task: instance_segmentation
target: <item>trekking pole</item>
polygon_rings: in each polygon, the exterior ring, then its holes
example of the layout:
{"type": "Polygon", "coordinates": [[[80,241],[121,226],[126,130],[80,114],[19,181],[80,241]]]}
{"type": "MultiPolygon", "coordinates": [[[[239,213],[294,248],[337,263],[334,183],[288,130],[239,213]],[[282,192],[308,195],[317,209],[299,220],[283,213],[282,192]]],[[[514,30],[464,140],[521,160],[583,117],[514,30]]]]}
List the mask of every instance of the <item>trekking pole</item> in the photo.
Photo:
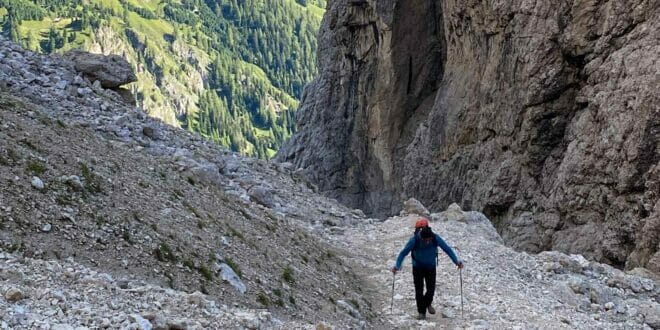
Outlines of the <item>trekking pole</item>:
{"type": "Polygon", "coordinates": [[[463,285],[462,272],[462,268],[459,269],[460,285],[461,305],[461,313],[462,319],[464,319],[464,315],[463,298],[463,289],[462,291],[463,285]]]}
{"type": "Polygon", "coordinates": [[[396,273],[393,273],[392,291],[391,296],[391,305],[390,312],[392,315],[393,311],[393,300],[395,284],[395,279],[396,273]]]}

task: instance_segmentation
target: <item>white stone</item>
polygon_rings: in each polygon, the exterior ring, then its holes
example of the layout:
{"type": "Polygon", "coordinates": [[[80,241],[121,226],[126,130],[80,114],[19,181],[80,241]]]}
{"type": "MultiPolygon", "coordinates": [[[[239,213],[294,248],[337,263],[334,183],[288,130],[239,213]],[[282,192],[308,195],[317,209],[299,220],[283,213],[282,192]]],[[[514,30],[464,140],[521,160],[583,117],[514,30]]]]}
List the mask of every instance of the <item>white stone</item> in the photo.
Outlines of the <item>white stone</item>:
{"type": "Polygon", "coordinates": [[[31,185],[36,189],[38,190],[42,190],[46,187],[45,186],[43,182],[39,177],[33,176],[31,181],[31,185]]]}

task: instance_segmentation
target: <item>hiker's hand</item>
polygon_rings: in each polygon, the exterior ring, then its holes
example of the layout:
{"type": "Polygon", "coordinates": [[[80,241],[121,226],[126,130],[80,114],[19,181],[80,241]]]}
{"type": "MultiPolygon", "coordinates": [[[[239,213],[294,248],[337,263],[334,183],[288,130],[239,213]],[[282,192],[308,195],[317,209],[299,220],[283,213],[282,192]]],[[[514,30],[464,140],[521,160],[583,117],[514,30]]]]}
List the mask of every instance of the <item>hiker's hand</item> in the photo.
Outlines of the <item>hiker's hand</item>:
{"type": "Polygon", "coordinates": [[[457,264],[458,269],[463,269],[464,267],[464,265],[462,261],[459,261],[458,266],[457,264]]]}
{"type": "Polygon", "coordinates": [[[398,270],[396,267],[392,267],[391,270],[392,273],[395,274],[399,271],[398,270]]]}

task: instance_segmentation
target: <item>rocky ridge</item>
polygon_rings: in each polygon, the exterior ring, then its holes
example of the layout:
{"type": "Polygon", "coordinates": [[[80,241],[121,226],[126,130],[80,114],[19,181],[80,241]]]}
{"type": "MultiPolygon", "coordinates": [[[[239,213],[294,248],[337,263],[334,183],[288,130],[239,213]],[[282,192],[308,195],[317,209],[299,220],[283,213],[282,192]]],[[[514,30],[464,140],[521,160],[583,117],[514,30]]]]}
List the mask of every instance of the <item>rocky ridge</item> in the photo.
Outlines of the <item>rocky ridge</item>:
{"type": "Polygon", "coordinates": [[[395,215],[403,201],[413,196],[433,210],[441,210],[455,200],[465,208],[483,211],[494,223],[508,244],[527,251],[560,250],[628,269],[643,266],[660,273],[660,207],[659,198],[660,126],[659,91],[660,55],[660,4],[642,0],[590,1],[447,1],[440,4],[423,0],[401,1],[332,1],[321,26],[319,38],[319,75],[306,90],[298,115],[298,133],[279,151],[278,160],[291,162],[323,192],[349,206],[363,209],[368,214],[395,215]]]}

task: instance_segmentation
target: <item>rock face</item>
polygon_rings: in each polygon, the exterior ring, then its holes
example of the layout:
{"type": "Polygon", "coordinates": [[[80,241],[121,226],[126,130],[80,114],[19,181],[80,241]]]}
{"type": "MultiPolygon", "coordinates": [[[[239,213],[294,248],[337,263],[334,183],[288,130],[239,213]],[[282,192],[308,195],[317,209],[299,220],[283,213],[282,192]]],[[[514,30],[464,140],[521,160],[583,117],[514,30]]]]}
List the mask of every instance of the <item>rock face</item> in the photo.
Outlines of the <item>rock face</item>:
{"type": "Polygon", "coordinates": [[[73,50],[64,55],[73,62],[76,70],[83,73],[90,81],[99,81],[102,87],[107,88],[116,88],[125,84],[137,81],[137,78],[130,64],[126,59],[118,55],[112,55],[94,54],[77,50],[73,50]]]}
{"type": "Polygon", "coordinates": [[[659,41],[660,7],[657,3],[638,0],[600,2],[583,0],[551,2],[537,0],[481,2],[475,1],[367,1],[345,0],[331,2],[320,31],[320,75],[307,87],[297,119],[299,131],[279,152],[278,159],[292,163],[325,193],[346,204],[379,216],[399,212],[402,201],[414,196],[432,210],[443,209],[456,200],[466,208],[481,210],[493,221],[505,240],[514,247],[534,252],[551,249],[584,254],[590,258],[627,268],[645,266],[660,273],[660,204],[657,199],[660,189],[660,93],[659,41]]]}

